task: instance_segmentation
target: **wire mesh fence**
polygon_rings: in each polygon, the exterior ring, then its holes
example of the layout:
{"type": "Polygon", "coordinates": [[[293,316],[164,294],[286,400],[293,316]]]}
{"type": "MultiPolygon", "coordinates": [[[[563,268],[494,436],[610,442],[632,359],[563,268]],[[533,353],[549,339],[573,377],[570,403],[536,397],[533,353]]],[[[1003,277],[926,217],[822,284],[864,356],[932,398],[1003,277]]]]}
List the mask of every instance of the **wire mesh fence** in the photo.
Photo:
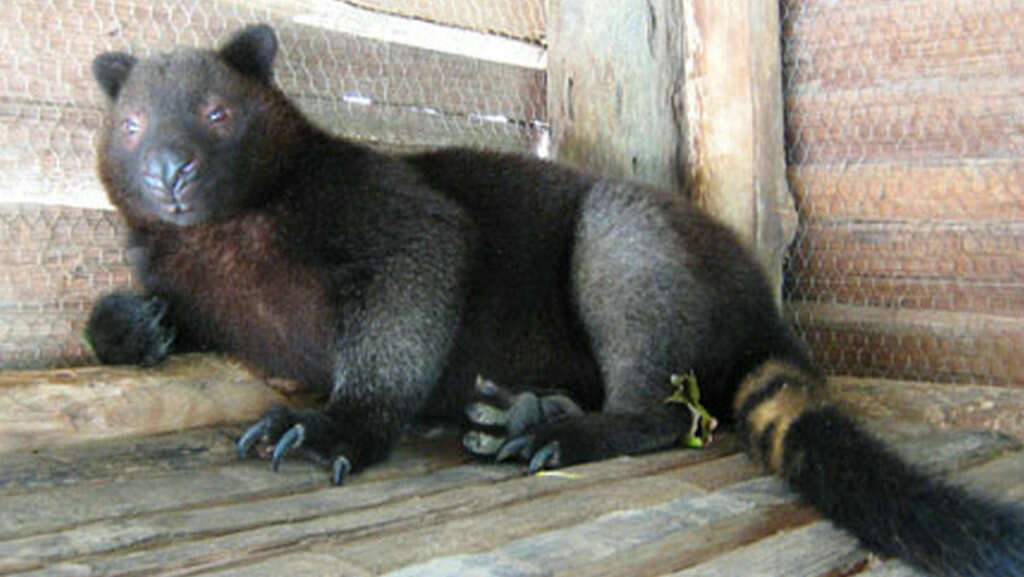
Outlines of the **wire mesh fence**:
{"type": "Polygon", "coordinates": [[[246,23],[267,22],[275,26],[281,46],[274,74],[279,85],[316,123],[337,134],[398,151],[446,145],[466,145],[531,152],[546,138],[545,79],[542,63],[529,58],[542,53],[543,3],[537,0],[523,2],[452,0],[397,2],[366,0],[359,2],[263,0],[236,1],[162,0],[155,2],[136,0],[15,0],[5,3],[0,24],[0,178],[0,240],[7,248],[0,252],[0,369],[79,364],[89,360],[78,337],[92,302],[102,293],[130,284],[129,257],[122,249],[123,224],[109,208],[95,173],[95,139],[105,105],[90,73],[91,59],[104,50],[124,50],[143,56],[181,46],[215,47],[246,23]],[[496,42],[500,53],[518,55],[517,59],[488,59],[496,42]],[[431,47],[433,40],[450,37],[457,40],[431,47]]]}
{"type": "MultiPolygon", "coordinates": [[[[816,358],[830,373],[1000,385],[1024,383],[1024,134],[1024,1],[1014,0],[781,0],[788,173],[801,224],[786,267],[786,306],[816,358]]],[[[78,364],[88,360],[77,335],[96,296],[131,282],[120,219],[109,210],[94,173],[94,139],[101,120],[102,99],[88,72],[92,56],[107,49],[127,50],[144,55],[181,45],[214,46],[247,22],[274,23],[282,48],[275,71],[278,83],[316,121],[336,133],[397,150],[461,144],[532,152],[544,144],[547,130],[546,79],[542,58],[546,15],[543,0],[367,0],[302,2],[286,0],[160,0],[13,0],[5,3],[0,33],[0,239],[7,249],[0,252],[0,369],[78,364]]]]}
{"type": "Polygon", "coordinates": [[[1024,144],[1024,3],[1017,0],[878,0],[856,1],[782,0],[789,178],[802,222],[786,268],[786,299],[801,333],[830,373],[934,381],[1004,385],[1024,383],[1024,144]]]}

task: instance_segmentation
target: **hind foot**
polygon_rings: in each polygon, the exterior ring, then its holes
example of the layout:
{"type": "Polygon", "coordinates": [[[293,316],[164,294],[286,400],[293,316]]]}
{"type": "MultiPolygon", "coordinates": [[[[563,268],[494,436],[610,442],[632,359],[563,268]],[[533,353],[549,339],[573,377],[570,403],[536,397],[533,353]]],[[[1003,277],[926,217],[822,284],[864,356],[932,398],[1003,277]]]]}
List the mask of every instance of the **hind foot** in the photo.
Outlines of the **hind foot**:
{"type": "Polygon", "coordinates": [[[479,376],[475,386],[475,399],[466,409],[469,427],[462,440],[463,446],[473,455],[502,461],[515,456],[525,456],[530,432],[540,425],[584,416],[584,412],[575,402],[563,394],[526,391],[513,392],[479,376]]]}

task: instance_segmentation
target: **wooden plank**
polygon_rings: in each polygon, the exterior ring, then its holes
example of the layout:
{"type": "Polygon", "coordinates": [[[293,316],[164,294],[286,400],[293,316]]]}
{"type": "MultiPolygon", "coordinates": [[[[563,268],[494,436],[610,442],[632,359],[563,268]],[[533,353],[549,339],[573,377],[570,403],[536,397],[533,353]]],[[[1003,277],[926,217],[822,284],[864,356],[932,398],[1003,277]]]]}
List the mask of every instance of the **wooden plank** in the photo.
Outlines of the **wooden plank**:
{"type": "Polygon", "coordinates": [[[893,223],[882,222],[868,223],[849,222],[841,224],[811,223],[804,228],[793,257],[796,274],[828,276],[958,278],[1024,284],[1024,226],[1019,223],[986,222],[980,223],[947,223],[925,222],[893,223]]]}
{"type": "Polygon", "coordinates": [[[496,1],[462,0],[455,2],[447,0],[345,0],[351,4],[361,6],[372,10],[435,22],[523,40],[542,45],[546,34],[546,5],[542,0],[500,0],[496,1]]]}
{"type": "MultiPolygon", "coordinates": [[[[202,434],[183,432],[152,439],[31,453],[36,469],[27,481],[18,469],[24,460],[6,454],[0,460],[4,476],[1,480],[11,485],[0,500],[0,540],[58,531],[99,522],[150,514],[149,526],[160,522],[153,519],[177,518],[171,512],[201,507],[222,506],[196,515],[217,517],[211,524],[239,528],[245,517],[236,510],[251,507],[234,503],[280,497],[261,522],[269,524],[281,518],[295,519],[329,513],[344,503],[345,508],[371,506],[412,493],[423,494],[464,483],[499,480],[519,474],[511,467],[456,467],[469,459],[451,435],[435,440],[406,440],[386,462],[350,479],[349,486],[359,488],[347,493],[343,502],[322,504],[325,500],[336,501],[337,492],[307,493],[327,487],[328,475],[323,468],[301,460],[284,463],[278,473],[272,471],[265,460],[238,461],[234,445],[242,427],[211,429],[202,434]],[[51,477],[37,478],[48,474],[58,477],[59,488],[52,488],[51,477]],[[47,464],[58,459],[56,468],[47,464]]],[[[195,522],[178,527],[180,532],[192,527],[195,532],[210,530],[210,524],[197,529],[195,522]]],[[[262,501],[250,508],[260,512],[268,507],[262,501]]]]}
{"type": "Polygon", "coordinates": [[[997,159],[1020,158],[1024,144],[1024,112],[1019,105],[1024,92],[1024,76],[1007,79],[977,79],[964,83],[956,79],[928,81],[895,86],[883,85],[840,91],[791,93],[786,97],[788,157],[791,164],[826,164],[886,162],[913,162],[926,163],[965,159],[997,159]]]}
{"type": "Polygon", "coordinates": [[[789,167],[788,176],[801,218],[806,221],[956,221],[960,222],[1017,221],[1024,219],[1024,159],[968,161],[924,165],[883,163],[840,165],[797,165],[789,167]]]}
{"type": "MultiPolygon", "coordinates": [[[[1020,316],[1024,310],[1024,288],[1021,284],[992,281],[977,281],[969,278],[959,279],[897,278],[863,277],[855,275],[845,276],[817,277],[810,275],[803,277],[792,275],[787,278],[787,299],[791,302],[831,302],[848,305],[887,308],[917,309],[989,314],[1007,316],[1020,316]]],[[[792,266],[789,272],[796,271],[792,266]]]]}
{"type": "Polygon", "coordinates": [[[784,55],[789,89],[823,91],[875,84],[894,84],[932,78],[955,78],[969,81],[982,76],[1019,77],[1024,70],[1024,56],[1019,47],[1018,31],[1024,8],[1015,1],[978,2],[971,0],[871,0],[859,2],[824,2],[817,0],[787,0],[784,4],[784,33],[787,40],[784,55]]]}
{"type": "Polygon", "coordinates": [[[829,382],[830,394],[850,410],[858,414],[886,420],[906,420],[933,423],[941,428],[978,429],[994,430],[1024,438],[1024,390],[1013,388],[960,384],[953,386],[934,383],[848,377],[830,377],[829,382]]]}
{"type": "Polygon", "coordinates": [[[809,221],[792,249],[788,265],[787,294],[791,301],[817,301],[908,309],[931,309],[1019,316],[1024,313],[1024,228],[1013,222],[831,222],[809,221]]]}
{"type": "Polygon", "coordinates": [[[0,499],[29,493],[50,494],[49,489],[62,489],[78,485],[98,488],[107,482],[122,482],[124,473],[130,471],[132,478],[148,478],[236,462],[235,440],[240,432],[241,426],[226,426],[194,429],[133,439],[117,439],[57,447],[46,447],[0,454],[0,499]]]}
{"type": "Polygon", "coordinates": [[[919,571],[900,561],[896,560],[882,563],[864,572],[859,574],[863,577],[930,577],[926,573],[919,571]]]}
{"type": "Polygon", "coordinates": [[[1019,388],[1024,381],[1024,328],[1016,317],[935,311],[921,311],[838,305],[789,303],[788,315],[821,366],[828,366],[833,373],[856,376],[907,379],[922,381],[972,383],[1019,388]]]}
{"type": "Polygon", "coordinates": [[[1017,452],[1008,455],[1000,459],[991,461],[968,471],[958,476],[958,481],[966,485],[1003,500],[1024,504],[1024,454],[1017,452]]]}
{"type": "Polygon", "coordinates": [[[0,415],[0,451],[26,449],[132,435],[157,433],[220,423],[254,420],[275,403],[287,402],[286,398],[238,364],[212,356],[185,355],[172,358],[155,369],[120,367],[93,367],[56,371],[16,371],[0,372],[0,402],[5,408],[0,415]]]}
{"type": "Polygon", "coordinates": [[[337,556],[323,553],[316,553],[299,552],[268,559],[260,562],[245,565],[237,568],[200,573],[206,577],[279,577],[283,575],[314,575],[320,577],[371,577],[373,574],[362,568],[353,565],[337,556]]]}
{"type": "MultiPolygon", "coordinates": [[[[423,563],[440,555],[489,554],[496,547],[504,548],[510,540],[524,538],[522,533],[504,533],[505,526],[513,515],[518,518],[518,506],[494,516],[486,515],[456,521],[410,533],[382,536],[372,541],[339,546],[332,544],[318,545],[317,550],[334,550],[361,565],[374,570],[396,570],[414,563],[423,563]]],[[[728,485],[724,484],[715,485],[718,495],[763,507],[772,507],[793,503],[796,496],[777,478],[761,477],[728,485]]],[[[989,448],[997,445],[1006,450],[1006,442],[1003,438],[975,439],[960,442],[955,436],[945,439],[951,448],[938,457],[947,464],[971,462],[969,454],[987,455],[990,459],[994,452],[989,448]]],[[[924,443],[919,450],[914,445],[923,441],[915,440],[898,445],[907,457],[916,463],[935,453],[935,444],[924,443]]],[[[802,515],[791,510],[774,513],[786,517],[793,515],[787,522],[774,517],[765,523],[770,527],[773,521],[781,523],[798,523],[802,515]]],[[[581,554],[564,561],[567,573],[569,566],[586,563],[594,558],[591,553],[581,554]]],[[[525,539],[541,530],[558,530],[567,526],[559,524],[554,527],[536,527],[525,534],[525,539]]],[[[709,543],[709,549],[698,547],[693,551],[694,558],[700,558],[715,547],[709,543]]],[[[677,475],[678,480],[689,479],[689,470],[677,475]]],[[[564,503],[574,503],[572,494],[565,494],[564,503]]],[[[714,461],[691,469],[695,471],[718,462],[714,461]]],[[[707,534],[707,527],[702,527],[696,533],[707,534]]],[[[667,507],[688,506],[680,503],[673,505],[666,503],[667,507]]],[[[631,498],[629,509],[637,507],[631,498]]],[[[567,528],[569,536],[578,535],[567,528]]],[[[694,537],[696,543],[700,543],[700,537],[694,537]]]]}
{"type": "Polygon", "coordinates": [[[759,504],[755,501],[742,499],[735,491],[721,491],[705,495],[687,496],[647,507],[618,510],[585,522],[518,539],[478,554],[441,557],[386,573],[387,577],[412,577],[422,575],[434,577],[467,575],[523,577],[548,574],[568,569],[585,560],[591,562],[632,549],[644,543],[660,540],[673,533],[692,532],[728,518],[749,512],[759,504]]]}
{"type": "MultiPolygon", "coordinates": [[[[622,485],[622,493],[606,492],[600,497],[588,490],[575,489],[547,500],[525,502],[499,510],[481,512],[432,527],[336,546],[339,554],[373,570],[384,573],[394,571],[396,575],[415,575],[422,569],[432,566],[431,573],[461,575],[467,566],[475,566],[482,571],[492,570],[497,574],[514,574],[514,567],[530,567],[530,557],[543,557],[545,572],[570,563],[572,558],[585,559],[596,553],[591,547],[599,549],[615,548],[614,541],[633,542],[622,534],[608,531],[619,523],[636,529],[650,521],[659,521],[649,528],[652,535],[689,523],[704,525],[707,521],[748,509],[751,505],[742,499],[707,495],[700,491],[684,491],[686,470],[662,473],[645,490],[639,485],[622,485]],[[592,497],[607,500],[603,505],[591,501],[592,497]],[[657,512],[645,511],[653,507],[657,512]]],[[[326,543],[316,549],[331,547],[326,543]]]]}
{"type": "Polygon", "coordinates": [[[665,537],[595,561],[579,559],[584,562],[555,573],[555,577],[619,577],[627,574],[633,577],[657,577],[695,565],[773,534],[805,525],[817,518],[817,514],[808,507],[791,503],[774,506],[761,507],[688,531],[681,531],[665,537]]]}
{"type": "MultiPolygon", "coordinates": [[[[598,514],[616,505],[615,495],[643,495],[639,487],[650,489],[649,498],[666,498],[701,489],[678,481],[679,469],[732,451],[736,445],[728,442],[704,451],[678,451],[631,459],[620,459],[566,469],[573,476],[550,476],[519,478],[497,483],[485,483],[368,508],[358,508],[342,514],[302,521],[269,525],[197,541],[175,542],[149,550],[88,559],[88,565],[96,574],[121,575],[200,567],[210,570],[243,562],[265,550],[279,554],[308,549],[317,542],[331,541],[330,551],[342,552],[352,563],[379,571],[345,548],[373,541],[380,534],[389,545],[383,558],[413,554],[408,543],[400,543],[394,534],[426,534],[428,548],[417,551],[421,556],[434,546],[445,546],[437,528],[468,515],[489,514],[504,518],[498,525],[509,531],[529,531],[531,523],[556,524],[598,514]],[[554,506],[564,494],[579,495],[580,509],[554,506]],[[529,509],[513,522],[501,514],[519,502],[529,509]],[[643,479],[662,473],[664,478],[643,479]]],[[[144,517],[128,525],[123,522],[105,524],[101,532],[89,532],[86,527],[73,530],[78,539],[43,536],[31,543],[0,543],[0,550],[11,553],[19,563],[53,560],[69,554],[84,555],[140,545],[138,536],[152,535],[144,517]]],[[[347,488],[334,491],[332,498],[342,503],[347,488]]],[[[245,505],[234,513],[245,516],[245,505]]],[[[495,537],[476,531],[479,538],[495,537]]]]}
{"type": "MultiPolygon", "coordinates": [[[[412,555],[416,563],[475,542],[480,551],[539,533],[599,521],[602,515],[625,508],[692,506],[676,503],[704,492],[700,487],[680,480],[706,467],[719,470],[699,477],[707,487],[723,487],[714,499],[733,499],[764,508],[791,503],[794,497],[777,478],[741,481],[757,470],[735,458],[724,458],[735,444],[729,436],[706,451],[677,451],[630,459],[626,458],[571,468],[552,476],[518,478],[518,468],[469,467],[500,480],[510,474],[517,477],[496,483],[451,469],[421,478],[403,478],[395,482],[357,482],[353,486],[223,505],[146,514],[121,512],[129,517],[77,526],[66,531],[0,542],[0,570],[28,570],[75,555],[76,561],[55,566],[62,571],[85,571],[108,575],[229,569],[253,562],[283,567],[265,558],[304,552],[337,556],[353,566],[377,572],[409,564],[386,559],[412,555]],[[125,551],[124,547],[142,547],[138,552],[125,551]],[[206,540],[194,538],[212,533],[206,540]]],[[[974,462],[966,456],[992,449],[1000,440],[960,442],[955,439],[942,442],[951,448],[939,458],[950,463],[974,462]]],[[[934,446],[918,442],[922,451],[909,451],[913,461],[936,453],[934,446]]],[[[557,539],[550,536],[532,543],[548,543],[547,551],[557,551],[557,539]]],[[[580,537],[586,530],[570,529],[564,535],[580,537]]],[[[710,515],[718,515],[719,506],[707,506],[710,515]]]]}
{"type": "Polygon", "coordinates": [[[775,577],[779,575],[790,577],[817,577],[828,574],[851,574],[865,563],[866,556],[855,538],[827,522],[822,521],[765,539],[736,551],[728,553],[695,567],[671,574],[671,577],[726,577],[738,575],[753,577],[775,577]]]}
{"type": "MultiPolygon", "coordinates": [[[[733,524],[731,537],[751,541],[766,537],[779,529],[791,529],[814,518],[795,506],[796,497],[780,479],[763,477],[732,485],[710,494],[689,496],[644,507],[623,509],[590,520],[505,542],[480,552],[445,556],[433,558],[387,573],[388,577],[480,575],[485,576],[531,576],[563,573],[577,575],[579,566],[603,565],[606,558],[632,558],[635,549],[640,548],[651,554],[651,544],[684,534],[690,538],[690,546],[671,552],[674,559],[671,570],[696,564],[720,552],[732,549],[743,544],[735,541],[727,545],[716,537],[702,539],[697,535],[709,535],[712,527],[740,517],[771,531],[753,535],[749,526],[742,530],[733,524]]],[[[985,459],[977,450],[991,457],[996,446],[1008,447],[1010,442],[999,437],[960,435],[904,443],[901,448],[908,458],[931,469],[939,468],[951,470],[971,464],[970,455],[985,459]]],[[[835,535],[842,533],[833,529],[826,537],[803,538],[801,530],[792,531],[780,547],[785,556],[779,556],[788,567],[793,566],[797,573],[815,545],[827,550],[836,550],[835,535]]],[[[853,566],[863,562],[864,554],[850,538],[851,548],[840,558],[852,560],[851,564],[837,563],[837,557],[827,557],[809,565],[808,570],[821,564],[853,566]]],[[[664,567],[666,559],[655,557],[651,560],[664,567]]],[[[786,571],[769,572],[769,575],[792,574],[786,571]]],[[[724,575],[742,574],[735,571],[724,575]]],[[[627,571],[617,574],[635,574],[627,571]]]]}
{"type": "MultiPolygon", "coordinates": [[[[55,556],[71,556],[53,545],[53,532],[68,543],[82,543],[85,535],[110,534],[109,525],[125,523],[111,520],[140,515],[162,514],[173,518],[181,509],[214,506],[212,511],[220,511],[216,504],[244,500],[257,500],[286,494],[307,492],[327,485],[327,473],[319,467],[286,466],[276,475],[267,464],[254,461],[155,477],[100,484],[96,487],[83,485],[3,497],[0,501],[0,544],[0,549],[12,555],[10,542],[24,544],[27,551],[45,549],[55,556]],[[80,525],[88,527],[85,531],[67,530],[80,525]]],[[[133,533],[139,541],[160,538],[162,529],[147,524],[151,531],[133,533]]]]}
{"type": "MultiPolygon", "coordinates": [[[[91,510],[79,515],[77,509],[87,509],[89,505],[73,507],[64,525],[72,528],[55,532],[0,541],[0,559],[9,558],[21,563],[64,559],[83,554],[102,554],[143,545],[152,546],[170,541],[216,536],[283,524],[315,523],[325,517],[371,509],[379,511],[394,504],[397,510],[409,498],[425,499],[432,495],[520,476],[519,468],[512,467],[476,466],[450,468],[425,476],[370,483],[357,483],[344,489],[344,499],[339,499],[339,488],[326,486],[326,474],[319,470],[321,482],[311,484],[308,466],[303,475],[289,483],[287,478],[277,480],[277,491],[273,491],[273,473],[264,465],[264,473],[251,474],[252,484],[244,484],[250,477],[252,466],[224,468],[215,475],[203,475],[199,483],[179,477],[165,483],[150,483],[150,495],[160,502],[153,504],[142,502],[127,503],[116,497],[111,504],[110,519],[79,525],[80,518],[99,514],[91,510]],[[191,493],[223,501],[245,498],[245,502],[211,506],[189,511],[193,506],[208,504],[187,495],[191,493]],[[217,488],[216,482],[241,485],[232,491],[217,488]],[[287,485],[292,489],[308,489],[298,494],[280,494],[287,485]],[[127,518],[148,509],[155,511],[141,519],[127,518]],[[307,491],[317,485],[320,489],[307,491]]],[[[135,502],[141,495],[127,487],[129,499],[135,502]]],[[[43,525],[25,517],[30,529],[37,529],[43,525]]]]}

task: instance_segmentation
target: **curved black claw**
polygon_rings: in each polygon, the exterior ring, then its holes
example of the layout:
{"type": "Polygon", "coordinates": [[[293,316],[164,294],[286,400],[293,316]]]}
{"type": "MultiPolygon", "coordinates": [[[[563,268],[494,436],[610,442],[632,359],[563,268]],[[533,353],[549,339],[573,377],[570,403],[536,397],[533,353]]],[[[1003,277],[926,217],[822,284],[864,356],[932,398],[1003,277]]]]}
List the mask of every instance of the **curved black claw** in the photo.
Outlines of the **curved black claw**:
{"type": "Polygon", "coordinates": [[[557,467],[561,460],[561,453],[560,446],[558,441],[551,441],[536,452],[531,459],[529,463],[529,474],[534,474],[541,470],[551,467],[557,467]]]}
{"type": "Polygon", "coordinates": [[[285,455],[292,450],[301,446],[305,438],[305,427],[301,424],[296,424],[283,435],[281,437],[276,444],[272,453],[271,462],[272,469],[276,472],[279,468],[280,462],[285,455]]]}
{"type": "Polygon", "coordinates": [[[504,443],[498,451],[495,457],[495,461],[500,463],[516,455],[524,457],[528,455],[528,451],[533,442],[533,437],[529,435],[525,435],[510,439],[504,443]]]}
{"type": "Polygon", "coordinates": [[[345,476],[352,471],[352,466],[349,460],[343,456],[339,456],[333,461],[332,468],[331,481],[333,486],[339,486],[343,484],[345,476]]]}
{"type": "Polygon", "coordinates": [[[252,447],[266,436],[269,426],[269,419],[263,418],[251,426],[241,435],[236,444],[237,456],[239,460],[245,459],[252,447]]]}

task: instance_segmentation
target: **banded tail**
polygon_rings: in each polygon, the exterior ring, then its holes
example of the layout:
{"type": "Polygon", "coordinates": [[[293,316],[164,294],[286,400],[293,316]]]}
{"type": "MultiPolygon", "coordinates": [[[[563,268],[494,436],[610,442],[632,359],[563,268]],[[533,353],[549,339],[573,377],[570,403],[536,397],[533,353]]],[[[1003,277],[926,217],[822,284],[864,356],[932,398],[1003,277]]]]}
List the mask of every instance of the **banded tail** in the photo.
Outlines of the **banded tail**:
{"type": "Polygon", "coordinates": [[[998,504],[926,475],[904,461],[824,399],[822,379],[786,362],[768,361],[751,373],[739,388],[734,403],[737,421],[751,456],[785,479],[802,497],[836,525],[854,534],[871,549],[883,555],[898,557],[927,572],[942,577],[1024,577],[1024,512],[1011,506],[998,504]]]}

